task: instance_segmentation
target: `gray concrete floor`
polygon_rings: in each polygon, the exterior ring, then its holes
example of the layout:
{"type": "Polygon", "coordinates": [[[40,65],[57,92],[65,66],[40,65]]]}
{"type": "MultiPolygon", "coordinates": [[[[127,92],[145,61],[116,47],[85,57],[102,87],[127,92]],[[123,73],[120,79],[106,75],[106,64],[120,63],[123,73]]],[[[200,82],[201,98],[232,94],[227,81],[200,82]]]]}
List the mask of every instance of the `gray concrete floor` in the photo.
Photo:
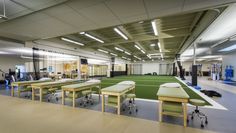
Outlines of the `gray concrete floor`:
{"type": "MultiPolygon", "coordinates": [[[[221,93],[222,94],[222,98],[214,98],[215,102],[216,101],[228,109],[227,111],[225,110],[221,110],[206,108],[200,108],[201,111],[205,113],[208,117],[208,119],[209,123],[207,124],[203,130],[208,130],[225,133],[236,133],[236,128],[235,124],[236,120],[236,94],[231,93],[220,89],[220,88],[209,86],[206,83],[211,81],[204,81],[204,84],[201,84],[202,81],[200,81],[199,84],[202,88],[203,89],[211,90],[215,90],[221,93]]],[[[136,114],[135,112],[130,115],[127,111],[123,112],[122,110],[121,114],[126,116],[139,118],[154,121],[158,121],[158,109],[157,102],[144,101],[140,100],[136,100],[136,104],[138,107],[138,111],[136,114]]],[[[75,108],[85,108],[90,110],[101,111],[101,102],[99,102],[98,96],[94,96],[92,97],[96,100],[95,101],[94,105],[89,105],[85,107],[79,105],[80,99],[77,99],[77,107],[75,108]]],[[[182,119],[176,117],[164,116],[163,119],[164,122],[180,125],[184,124],[183,123],[182,119]]],[[[201,129],[200,124],[200,120],[196,119],[190,121],[188,124],[189,127],[197,128],[201,129]]],[[[10,95],[10,91],[8,87],[6,87],[2,86],[0,90],[0,94],[5,95],[10,95]]],[[[116,110],[112,108],[106,108],[106,112],[114,113],[115,115],[116,111],[116,110]]],[[[50,103],[61,104],[61,100],[59,99],[58,103],[55,99],[52,99],[50,103]]],[[[66,103],[65,101],[66,106],[71,106],[72,102],[67,100],[66,103]]],[[[188,111],[191,112],[194,108],[189,106],[188,111]]],[[[25,98],[23,93],[22,97],[20,98],[25,98]]],[[[47,102],[46,98],[44,101],[47,102]]]]}

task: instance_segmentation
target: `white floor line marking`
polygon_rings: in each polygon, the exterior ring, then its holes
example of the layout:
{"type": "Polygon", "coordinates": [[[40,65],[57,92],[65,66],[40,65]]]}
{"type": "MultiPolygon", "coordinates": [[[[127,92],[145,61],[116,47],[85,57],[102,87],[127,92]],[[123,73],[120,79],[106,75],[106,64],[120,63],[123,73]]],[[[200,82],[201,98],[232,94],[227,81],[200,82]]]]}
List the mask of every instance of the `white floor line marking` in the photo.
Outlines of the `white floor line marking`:
{"type": "MultiPolygon", "coordinates": [[[[139,101],[150,102],[159,103],[159,100],[146,99],[140,98],[135,98],[135,100],[139,101]]],[[[217,109],[224,110],[229,110],[223,107],[223,109],[221,108],[217,108],[214,106],[205,106],[201,108],[203,108],[217,109]]],[[[187,106],[194,107],[194,106],[190,104],[186,104],[189,105],[187,106]]],[[[91,94],[97,96],[99,95],[97,94],[91,94]]],[[[105,95],[105,99],[106,98],[109,96],[105,95]]]]}
{"type": "Polygon", "coordinates": [[[224,110],[229,110],[223,106],[215,101],[204,94],[192,87],[187,85],[187,84],[178,77],[174,77],[177,79],[181,82],[187,86],[193,91],[202,97],[212,105],[213,106],[205,106],[206,108],[210,108],[224,110]]]}

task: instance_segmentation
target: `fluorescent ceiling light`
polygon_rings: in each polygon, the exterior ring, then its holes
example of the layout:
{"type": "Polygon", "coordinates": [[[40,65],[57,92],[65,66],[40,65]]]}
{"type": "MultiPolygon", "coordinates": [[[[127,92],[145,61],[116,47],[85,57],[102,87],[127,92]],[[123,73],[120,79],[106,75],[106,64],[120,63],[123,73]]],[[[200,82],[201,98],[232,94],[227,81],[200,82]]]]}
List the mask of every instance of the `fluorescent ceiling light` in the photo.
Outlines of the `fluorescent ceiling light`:
{"type": "Polygon", "coordinates": [[[132,59],[128,58],[126,59],[130,61],[132,59]]]}
{"type": "Polygon", "coordinates": [[[162,51],[161,47],[160,42],[158,42],[159,52],[162,53],[162,51]]]}
{"type": "Polygon", "coordinates": [[[139,50],[141,50],[141,48],[137,45],[133,45],[139,50]]]}
{"type": "Polygon", "coordinates": [[[130,55],[132,54],[126,51],[124,52],[128,55],[130,55]]]}
{"type": "Polygon", "coordinates": [[[132,60],[135,62],[136,62],[136,60],[132,60]]]}
{"type": "Polygon", "coordinates": [[[152,58],[148,55],[146,56],[150,59],[152,58]]]}
{"type": "Polygon", "coordinates": [[[151,60],[154,61],[154,59],[151,60]]]}
{"type": "Polygon", "coordinates": [[[234,45],[227,47],[223,49],[219,50],[219,52],[226,52],[231,51],[236,49],[236,44],[234,44],[234,45]]]}
{"type": "Polygon", "coordinates": [[[163,54],[161,54],[161,58],[163,59],[163,54]]]}
{"type": "Polygon", "coordinates": [[[108,53],[109,52],[101,49],[99,49],[97,50],[104,53],[108,53]]]}
{"type": "Polygon", "coordinates": [[[89,34],[85,32],[80,32],[81,35],[84,35],[88,37],[101,43],[104,43],[104,41],[96,37],[89,34]]]}
{"type": "Polygon", "coordinates": [[[89,65],[90,64],[104,64],[108,62],[109,61],[95,59],[87,59],[89,65]]]}
{"type": "Polygon", "coordinates": [[[153,43],[154,44],[150,44],[151,47],[153,47],[157,45],[153,43]]]}
{"type": "Polygon", "coordinates": [[[151,22],[154,33],[155,36],[158,36],[158,33],[156,25],[156,21],[155,20],[151,22]]]}
{"type": "Polygon", "coordinates": [[[128,59],[126,57],[122,56],[123,59],[128,59]]]}
{"type": "Polygon", "coordinates": [[[114,48],[117,50],[123,52],[124,50],[117,47],[114,48]]]}
{"type": "Polygon", "coordinates": [[[62,37],[61,40],[72,43],[77,44],[83,46],[84,46],[84,44],[70,39],[62,37]]]}
{"type": "Polygon", "coordinates": [[[144,23],[144,21],[139,21],[139,25],[140,24],[144,23]]]}
{"type": "Polygon", "coordinates": [[[141,60],[144,62],[145,62],[145,60],[141,60]]]}
{"type": "Polygon", "coordinates": [[[117,56],[117,54],[111,53],[110,52],[111,55],[116,56],[117,56]]]}
{"type": "Polygon", "coordinates": [[[145,51],[141,50],[142,53],[145,54],[145,51]]]}
{"type": "Polygon", "coordinates": [[[154,54],[149,54],[149,56],[159,56],[161,54],[159,53],[152,53],[154,54]]]}
{"type": "Polygon", "coordinates": [[[140,60],[142,59],[136,56],[133,56],[136,58],[140,60]]]}
{"type": "Polygon", "coordinates": [[[114,28],[114,32],[115,31],[122,37],[126,40],[128,40],[128,37],[117,28],[114,28]]]}

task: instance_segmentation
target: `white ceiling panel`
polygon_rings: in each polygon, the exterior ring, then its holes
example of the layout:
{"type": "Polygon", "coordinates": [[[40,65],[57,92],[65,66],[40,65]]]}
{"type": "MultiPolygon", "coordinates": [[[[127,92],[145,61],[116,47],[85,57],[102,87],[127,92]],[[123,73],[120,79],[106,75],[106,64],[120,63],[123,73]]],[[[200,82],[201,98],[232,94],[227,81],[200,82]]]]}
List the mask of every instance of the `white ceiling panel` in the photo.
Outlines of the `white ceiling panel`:
{"type": "Polygon", "coordinates": [[[72,1],[68,1],[66,4],[76,10],[80,10],[86,8],[99,4],[102,2],[107,1],[105,0],[70,0],[72,1]]]}
{"type": "Polygon", "coordinates": [[[92,25],[93,25],[95,24],[91,22],[86,18],[80,15],[80,14],[70,7],[66,5],[59,5],[59,6],[47,9],[42,12],[44,13],[68,24],[75,27],[79,28],[79,29],[85,26],[86,27],[92,25]]]}
{"type": "Polygon", "coordinates": [[[79,10],[79,14],[80,12],[84,17],[85,15],[87,19],[88,18],[97,24],[101,26],[105,26],[105,24],[107,25],[111,24],[115,24],[120,23],[119,19],[104,5],[106,4],[100,3],[102,4],[93,5],[95,6],[90,6],[90,7],[79,10]]]}
{"type": "Polygon", "coordinates": [[[175,14],[181,12],[184,1],[185,0],[145,0],[144,3],[145,1],[146,8],[148,12],[150,18],[152,18],[168,15],[175,13],[175,14]]]}
{"type": "MultiPolygon", "coordinates": [[[[17,12],[22,12],[26,10],[28,10],[28,9],[17,4],[11,1],[7,0],[5,0],[6,8],[6,14],[9,18],[10,17],[13,15],[19,13],[17,12]]],[[[0,5],[0,13],[4,13],[1,11],[3,11],[2,0],[0,2],[1,7],[0,5]]]]}
{"type": "Polygon", "coordinates": [[[119,17],[120,20],[131,21],[136,21],[142,19],[147,19],[148,17],[146,13],[145,8],[143,2],[143,0],[129,0],[131,1],[123,0],[109,0],[111,1],[107,1],[106,4],[112,11],[115,15],[119,17]],[[124,5],[125,2],[125,7],[124,5]],[[132,10],[131,8],[132,6],[132,10]]]}
{"type": "Polygon", "coordinates": [[[61,3],[66,1],[68,0],[59,0],[61,1],[53,0],[10,0],[12,1],[20,4],[34,10],[38,10],[48,7],[61,3]]]}

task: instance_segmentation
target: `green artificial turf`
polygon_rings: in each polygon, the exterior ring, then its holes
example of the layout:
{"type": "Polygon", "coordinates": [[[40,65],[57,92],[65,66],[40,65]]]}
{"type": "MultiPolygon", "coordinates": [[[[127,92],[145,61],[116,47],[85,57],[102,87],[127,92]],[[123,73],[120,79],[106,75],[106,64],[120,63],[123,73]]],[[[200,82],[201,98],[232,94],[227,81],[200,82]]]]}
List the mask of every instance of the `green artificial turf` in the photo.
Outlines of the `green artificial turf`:
{"type": "Polygon", "coordinates": [[[157,98],[157,96],[156,95],[160,85],[164,83],[175,82],[176,82],[180,83],[185,91],[187,92],[191,99],[201,99],[205,101],[206,101],[207,104],[210,105],[207,101],[193,91],[185,85],[178,80],[173,76],[119,76],[111,78],[106,78],[102,79],[102,88],[104,88],[115,84],[122,81],[129,80],[134,81],[136,84],[135,92],[137,96],[137,98],[149,99],[153,99],[156,100],[157,98]]]}

